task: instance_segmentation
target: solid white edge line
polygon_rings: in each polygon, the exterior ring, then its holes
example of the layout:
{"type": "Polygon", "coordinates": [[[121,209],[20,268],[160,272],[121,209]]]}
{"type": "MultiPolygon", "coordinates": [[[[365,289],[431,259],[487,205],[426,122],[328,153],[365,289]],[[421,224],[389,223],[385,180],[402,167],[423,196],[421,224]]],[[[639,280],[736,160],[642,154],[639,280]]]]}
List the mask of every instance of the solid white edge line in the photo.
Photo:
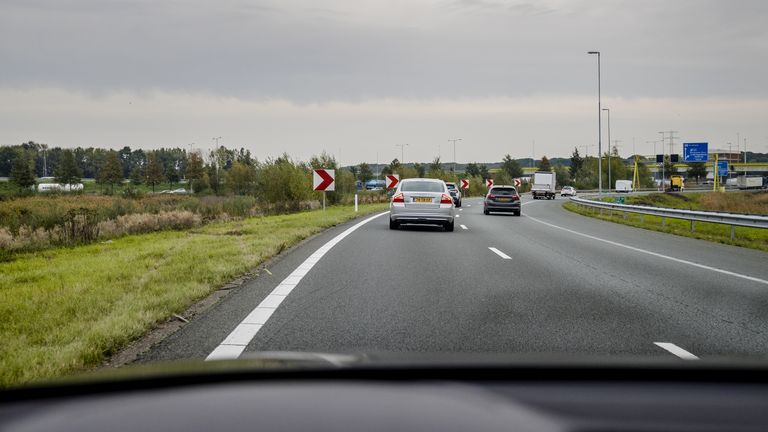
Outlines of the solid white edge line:
{"type": "Polygon", "coordinates": [[[235,359],[239,357],[256,334],[268,320],[286,297],[321,258],[334,246],[347,236],[370,221],[389,213],[388,211],[368,218],[352,226],[324,244],[306,259],[265,297],[230,333],[205,359],[207,361],[214,360],[235,359]]]}
{"type": "Polygon", "coordinates": [[[488,247],[488,249],[495,253],[503,259],[509,260],[513,259],[512,258],[494,247],[488,247]]]}
{"type": "Polygon", "coordinates": [[[672,343],[664,342],[654,342],[654,344],[684,360],[698,360],[699,357],[672,343]]]}
{"type": "Polygon", "coordinates": [[[463,225],[460,225],[461,228],[465,230],[469,229],[466,227],[468,226],[461,224],[463,225]]]}
{"type": "Polygon", "coordinates": [[[759,283],[768,285],[768,280],[766,280],[755,277],[744,275],[726,270],[697,263],[658,253],[615,242],[575,231],[552,224],[527,215],[527,218],[536,222],[577,235],[638,252],[684,264],[743,279],[759,283]]]}

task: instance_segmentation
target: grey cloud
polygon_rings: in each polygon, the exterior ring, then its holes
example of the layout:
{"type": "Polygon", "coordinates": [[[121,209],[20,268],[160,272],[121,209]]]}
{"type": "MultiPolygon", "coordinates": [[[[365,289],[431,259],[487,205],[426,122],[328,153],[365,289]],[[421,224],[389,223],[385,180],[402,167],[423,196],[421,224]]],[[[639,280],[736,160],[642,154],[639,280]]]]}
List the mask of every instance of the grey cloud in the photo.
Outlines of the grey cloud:
{"type": "Polygon", "coordinates": [[[495,2],[488,0],[467,0],[436,3],[371,20],[359,18],[345,2],[307,2],[305,6],[277,1],[185,2],[53,0],[13,0],[0,3],[0,58],[4,58],[0,87],[59,87],[95,93],[118,90],[199,92],[246,98],[278,98],[301,102],[379,98],[466,98],[547,94],[586,94],[594,91],[595,62],[585,52],[597,48],[603,52],[606,94],[623,97],[694,96],[734,95],[759,98],[768,94],[764,81],[766,68],[768,5],[761,1],[543,2],[495,2]]]}

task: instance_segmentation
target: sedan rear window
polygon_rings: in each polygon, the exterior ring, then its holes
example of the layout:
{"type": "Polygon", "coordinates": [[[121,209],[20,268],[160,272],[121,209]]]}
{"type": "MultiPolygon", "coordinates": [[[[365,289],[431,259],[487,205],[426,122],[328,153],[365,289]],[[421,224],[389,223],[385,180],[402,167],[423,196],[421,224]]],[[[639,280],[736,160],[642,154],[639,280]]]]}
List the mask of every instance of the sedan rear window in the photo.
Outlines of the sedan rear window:
{"type": "Polygon", "coordinates": [[[492,188],[490,192],[490,194],[497,195],[508,195],[508,196],[516,194],[516,190],[513,188],[492,188]]]}
{"type": "Polygon", "coordinates": [[[442,183],[429,181],[410,181],[408,182],[403,182],[401,187],[401,191],[406,192],[444,192],[444,188],[442,183]]]}

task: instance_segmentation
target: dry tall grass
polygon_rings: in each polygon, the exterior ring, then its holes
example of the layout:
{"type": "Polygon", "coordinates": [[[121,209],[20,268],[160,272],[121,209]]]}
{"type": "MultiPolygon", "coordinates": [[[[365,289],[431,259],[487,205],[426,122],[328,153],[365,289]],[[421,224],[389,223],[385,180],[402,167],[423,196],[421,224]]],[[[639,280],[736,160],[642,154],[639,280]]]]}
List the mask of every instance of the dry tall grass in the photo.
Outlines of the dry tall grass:
{"type": "Polygon", "coordinates": [[[743,213],[763,215],[768,215],[768,193],[764,192],[756,192],[752,193],[744,192],[742,193],[708,193],[701,196],[699,201],[702,209],[711,211],[715,211],[735,213],[743,213]]]}

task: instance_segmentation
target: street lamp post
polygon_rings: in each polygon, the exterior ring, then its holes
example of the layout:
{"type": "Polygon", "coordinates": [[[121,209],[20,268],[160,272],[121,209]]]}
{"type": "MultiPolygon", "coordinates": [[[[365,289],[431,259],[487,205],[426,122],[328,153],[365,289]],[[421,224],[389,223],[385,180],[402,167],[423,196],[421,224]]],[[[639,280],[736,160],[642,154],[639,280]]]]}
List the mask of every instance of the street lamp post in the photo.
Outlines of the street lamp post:
{"type": "Polygon", "coordinates": [[[456,169],[456,141],[461,141],[462,139],[460,138],[458,139],[448,139],[449,142],[453,142],[453,153],[454,158],[453,165],[453,171],[455,175],[456,169]]]}
{"type": "Polygon", "coordinates": [[[608,159],[608,190],[610,193],[611,189],[611,138],[610,115],[610,108],[602,108],[602,111],[607,111],[607,116],[608,142],[609,146],[608,159]]]}
{"type": "Polygon", "coordinates": [[[220,136],[216,137],[213,137],[212,140],[215,141],[216,145],[214,151],[214,159],[216,167],[216,194],[220,193],[219,192],[219,186],[220,182],[219,173],[219,163],[217,155],[217,151],[219,147],[219,140],[223,138],[220,136]]]}
{"type": "Polygon", "coordinates": [[[599,194],[602,194],[602,168],[601,163],[602,149],[601,140],[602,136],[601,117],[602,117],[601,110],[601,66],[600,51],[589,51],[588,54],[593,55],[597,55],[598,71],[598,166],[599,194]]]}
{"type": "Polygon", "coordinates": [[[662,176],[661,191],[664,192],[665,190],[665,156],[664,147],[665,141],[664,143],[665,137],[664,132],[659,132],[662,136],[661,142],[662,152],[662,176]]]}
{"type": "Polygon", "coordinates": [[[404,147],[409,146],[409,144],[397,144],[394,146],[399,147],[400,147],[401,151],[401,158],[400,163],[403,164],[404,164],[404,147]]]}

